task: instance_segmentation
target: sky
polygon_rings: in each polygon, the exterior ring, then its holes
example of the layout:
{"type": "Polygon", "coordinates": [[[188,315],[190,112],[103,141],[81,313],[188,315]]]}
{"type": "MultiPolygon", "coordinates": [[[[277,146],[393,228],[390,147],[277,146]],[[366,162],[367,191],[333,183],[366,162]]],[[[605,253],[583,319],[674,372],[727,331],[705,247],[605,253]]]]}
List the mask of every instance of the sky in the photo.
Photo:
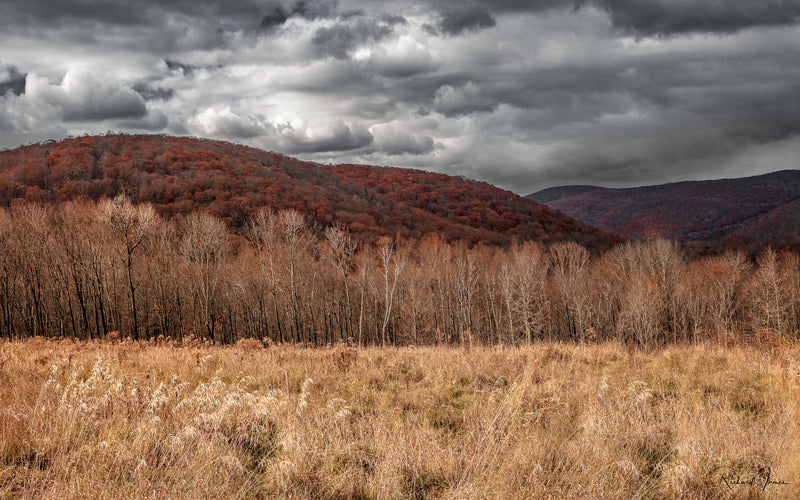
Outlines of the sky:
{"type": "Polygon", "coordinates": [[[399,0],[1,0],[0,5],[0,149],[44,140],[110,132],[172,134],[227,140],[322,163],[360,163],[418,168],[485,181],[523,195],[554,185],[583,184],[623,187],[674,181],[745,176],[800,166],[800,0],[437,0],[426,2],[399,0]]]}

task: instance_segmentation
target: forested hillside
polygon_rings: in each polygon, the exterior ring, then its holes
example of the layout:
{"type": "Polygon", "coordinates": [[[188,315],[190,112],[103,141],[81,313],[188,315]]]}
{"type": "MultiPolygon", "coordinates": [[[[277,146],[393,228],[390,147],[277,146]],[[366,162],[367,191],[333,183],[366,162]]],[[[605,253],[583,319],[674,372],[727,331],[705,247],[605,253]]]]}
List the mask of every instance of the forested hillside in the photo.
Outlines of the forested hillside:
{"type": "Polygon", "coordinates": [[[165,216],[186,215],[195,211],[206,211],[221,218],[232,227],[242,229],[257,208],[294,209],[306,215],[310,223],[321,230],[335,224],[343,225],[360,238],[373,241],[382,236],[417,238],[436,233],[451,241],[461,240],[506,245],[513,239],[547,241],[574,240],[594,249],[610,247],[611,237],[544,206],[487,184],[450,176],[414,170],[360,166],[331,166],[305,162],[277,154],[225,142],[165,136],[107,135],[38,144],[0,153],[0,205],[9,206],[18,201],[56,202],[71,200],[97,200],[125,194],[135,203],[152,203],[158,213],[165,216]]]}
{"type": "Polygon", "coordinates": [[[751,241],[762,244],[800,244],[800,170],[787,170],[763,175],[743,178],[675,183],[634,188],[616,189],[588,186],[570,186],[546,189],[528,196],[581,221],[609,232],[629,238],[662,236],[686,242],[717,241],[717,246],[746,243],[751,241]]]}

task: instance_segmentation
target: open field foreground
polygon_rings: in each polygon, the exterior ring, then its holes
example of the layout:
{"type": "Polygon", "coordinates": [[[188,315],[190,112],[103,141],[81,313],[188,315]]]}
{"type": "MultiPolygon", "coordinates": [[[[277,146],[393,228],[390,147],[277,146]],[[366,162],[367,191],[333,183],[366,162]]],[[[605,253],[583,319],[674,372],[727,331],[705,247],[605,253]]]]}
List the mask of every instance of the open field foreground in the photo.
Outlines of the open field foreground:
{"type": "Polygon", "coordinates": [[[587,345],[542,343],[522,348],[348,348],[263,347],[255,340],[228,347],[135,343],[48,341],[37,339],[0,343],[0,496],[7,498],[516,498],[520,497],[615,498],[796,498],[800,497],[800,347],[774,346],[770,352],[741,346],[673,346],[649,353],[632,351],[616,342],[587,345]]]}

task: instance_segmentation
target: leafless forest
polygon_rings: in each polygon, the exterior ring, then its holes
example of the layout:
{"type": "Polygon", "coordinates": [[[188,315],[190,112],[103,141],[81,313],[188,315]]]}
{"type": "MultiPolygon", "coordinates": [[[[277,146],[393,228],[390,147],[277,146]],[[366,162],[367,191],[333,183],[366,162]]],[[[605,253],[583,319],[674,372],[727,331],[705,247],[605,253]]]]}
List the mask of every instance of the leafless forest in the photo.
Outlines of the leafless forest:
{"type": "Polygon", "coordinates": [[[376,244],[356,241],[344,229],[311,227],[298,211],[257,212],[245,234],[233,234],[222,221],[206,214],[192,214],[179,220],[162,218],[148,205],[133,205],[124,196],[96,204],[72,202],[56,206],[20,205],[0,213],[0,336],[14,340],[35,336],[87,339],[115,338],[184,340],[188,336],[225,345],[247,337],[263,341],[324,345],[347,341],[360,345],[446,344],[450,345],[521,344],[544,340],[589,342],[610,339],[644,347],[709,340],[774,342],[794,339],[800,326],[800,261],[795,254],[765,250],[754,263],[736,252],[697,260],[686,258],[677,244],[663,240],[629,242],[599,256],[574,243],[523,243],[504,248],[450,244],[434,238],[411,242],[384,239],[376,244]]]}

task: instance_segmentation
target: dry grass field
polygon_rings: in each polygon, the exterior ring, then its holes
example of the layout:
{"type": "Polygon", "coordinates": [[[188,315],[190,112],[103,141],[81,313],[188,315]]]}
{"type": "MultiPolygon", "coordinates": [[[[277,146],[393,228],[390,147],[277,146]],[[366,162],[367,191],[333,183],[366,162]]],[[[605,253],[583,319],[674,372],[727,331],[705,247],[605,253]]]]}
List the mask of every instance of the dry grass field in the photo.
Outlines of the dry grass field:
{"type": "Polygon", "coordinates": [[[523,348],[348,348],[265,347],[253,340],[230,347],[157,343],[48,341],[36,339],[0,344],[0,498],[712,498],[800,498],[800,348],[781,345],[768,350],[744,346],[671,346],[647,354],[612,342],[589,345],[543,343],[523,348]]]}

